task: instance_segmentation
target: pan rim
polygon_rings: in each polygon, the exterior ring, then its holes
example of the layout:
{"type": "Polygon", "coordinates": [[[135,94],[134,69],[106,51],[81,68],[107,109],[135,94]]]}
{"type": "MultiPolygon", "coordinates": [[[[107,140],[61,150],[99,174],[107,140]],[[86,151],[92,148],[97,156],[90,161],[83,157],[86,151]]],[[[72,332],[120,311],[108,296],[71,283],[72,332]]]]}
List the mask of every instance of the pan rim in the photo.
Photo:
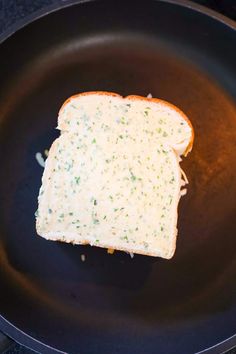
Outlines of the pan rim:
{"type": "Polygon", "coordinates": [[[66,354],[66,352],[61,351],[47,344],[40,341],[26,333],[14,325],[1,315],[0,316],[0,330],[6,335],[12,339],[16,342],[24,346],[29,349],[36,351],[43,354],[43,353],[52,354],[50,353],[66,354]]]}
{"type": "MultiPolygon", "coordinates": [[[[52,353],[65,354],[65,352],[59,350],[29,335],[17,327],[0,314],[0,330],[18,343],[19,343],[30,349],[44,353],[52,353]]],[[[99,1],[97,0],[67,0],[66,3],[59,2],[59,3],[47,6],[19,20],[11,26],[0,35],[0,46],[3,43],[18,31],[35,21],[45,16],[65,8],[85,3],[99,1]]],[[[194,3],[189,0],[154,0],[152,1],[167,3],[180,6],[192,10],[209,17],[216,21],[218,21],[232,30],[236,32],[236,21],[233,20],[217,12],[202,5],[194,3]]],[[[221,354],[235,347],[236,345],[236,332],[234,335],[219,342],[214,345],[194,354],[221,354]]]]}
{"type": "MultiPolygon", "coordinates": [[[[16,32],[21,29],[33,22],[41,18],[59,10],[75,5],[90,2],[97,1],[99,0],[69,0],[65,3],[50,5],[32,13],[24,18],[19,20],[11,26],[0,35],[0,45],[6,40],[10,37],[16,32]]],[[[190,0],[153,0],[159,2],[163,2],[184,7],[210,17],[215,20],[218,21],[236,32],[236,21],[233,20],[224,15],[217,12],[216,11],[199,4],[194,3],[190,0]]]]}

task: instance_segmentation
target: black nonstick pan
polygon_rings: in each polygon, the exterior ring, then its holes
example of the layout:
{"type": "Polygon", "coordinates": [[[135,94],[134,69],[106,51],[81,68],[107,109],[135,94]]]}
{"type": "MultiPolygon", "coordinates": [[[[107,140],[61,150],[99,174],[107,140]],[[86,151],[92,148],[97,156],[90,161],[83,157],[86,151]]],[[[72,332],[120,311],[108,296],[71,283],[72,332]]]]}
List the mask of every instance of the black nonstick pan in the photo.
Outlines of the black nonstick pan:
{"type": "Polygon", "coordinates": [[[0,329],[19,342],[41,353],[118,354],[165,354],[220,353],[236,345],[236,105],[236,27],[235,23],[211,11],[184,1],[72,1],[62,2],[59,9],[54,8],[46,15],[31,19],[14,33],[5,33],[0,39],[0,299],[0,329]],[[34,158],[37,152],[43,153],[58,135],[56,128],[57,112],[65,99],[74,94],[93,90],[105,90],[123,94],[152,95],[174,103],[188,115],[195,129],[195,144],[192,152],[182,165],[189,178],[188,194],[181,199],[179,211],[177,252],[171,261],[137,255],[132,259],[122,251],[109,256],[103,249],[47,241],[36,235],[34,214],[37,208],[37,197],[43,169],[34,158]]]}

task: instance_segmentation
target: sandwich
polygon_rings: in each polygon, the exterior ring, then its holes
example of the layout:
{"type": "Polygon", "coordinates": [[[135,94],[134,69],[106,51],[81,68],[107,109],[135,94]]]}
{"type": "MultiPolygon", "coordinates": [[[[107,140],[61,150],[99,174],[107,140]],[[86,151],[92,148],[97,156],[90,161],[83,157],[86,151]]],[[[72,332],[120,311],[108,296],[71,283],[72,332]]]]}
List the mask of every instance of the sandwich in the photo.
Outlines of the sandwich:
{"type": "Polygon", "coordinates": [[[59,110],[58,127],[61,135],[52,143],[45,166],[38,198],[38,209],[36,219],[36,229],[38,234],[48,240],[59,241],[82,245],[86,244],[104,248],[170,259],[175,253],[177,233],[177,212],[183,186],[187,183],[187,179],[180,167],[181,155],[186,156],[192,149],[194,134],[192,125],[183,112],[173,105],[162,100],[132,95],[125,97],[109,92],[87,92],[70,97],[59,110]]]}

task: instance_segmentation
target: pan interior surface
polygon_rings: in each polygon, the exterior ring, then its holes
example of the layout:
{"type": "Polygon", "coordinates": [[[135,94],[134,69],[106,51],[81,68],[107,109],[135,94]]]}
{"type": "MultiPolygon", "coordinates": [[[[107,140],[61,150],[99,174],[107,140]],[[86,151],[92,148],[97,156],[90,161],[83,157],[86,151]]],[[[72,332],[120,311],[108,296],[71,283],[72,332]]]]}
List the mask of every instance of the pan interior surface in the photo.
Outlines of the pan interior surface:
{"type": "MultiPolygon", "coordinates": [[[[41,18],[17,32],[0,46],[0,84],[0,156],[1,160],[0,179],[0,313],[11,323],[37,340],[58,350],[73,353],[176,353],[194,353],[212,346],[236,334],[236,166],[235,162],[236,136],[236,53],[231,50],[236,38],[236,31],[214,19],[188,8],[164,2],[152,1],[135,6],[130,2],[91,1],[65,8],[41,18]],[[132,260],[127,254],[119,252],[109,256],[103,249],[46,241],[36,235],[34,214],[37,208],[37,197],[43,170],[36,161],[35,154],[49,148],[59,133],[55,128],[59,108],[68,97],[79,92],[99,90],[113,91],[124,95],[133,94],[146,95],[150,93],[154,96],[171,102],[183,110],[192,122],[195,130],[195,141],[193,151],[181,164],[189,179],[188,193],[180,202],[179,210],[177,252],[171,261],[136,255],[132,260]],[[85,262],[80,261],[82,253],[86,258],[85,262]]],[[[45,347],[45,352],[54,351],[45,347]]]]}

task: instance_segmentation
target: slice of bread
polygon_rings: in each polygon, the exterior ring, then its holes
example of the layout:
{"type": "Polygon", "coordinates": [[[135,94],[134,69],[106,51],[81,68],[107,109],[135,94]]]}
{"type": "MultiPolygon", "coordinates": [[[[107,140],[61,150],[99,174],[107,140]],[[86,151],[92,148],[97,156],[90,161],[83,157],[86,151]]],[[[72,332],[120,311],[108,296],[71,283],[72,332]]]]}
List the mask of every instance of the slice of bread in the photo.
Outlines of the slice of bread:
{"type": "Polygon", "coordinates": [[[37,233],[47,239],[82,244],[86,244],[129,252],[171,259],[175,251],[177,231],[177,209],[183,183],[181,170],[179,164],[181,154],[185,155],[191,150],[193,142],[193,128],[186,116],[176,107],[162,100],[137,96],[129,96],[124,98],[117,94],[106,92],[88,92],[71,97],[64,104],[59,112],[58,127],[61,132],[61,136],[52,143],[46,163],[38,200],[39,204],[36,223],[37,233]]]}

